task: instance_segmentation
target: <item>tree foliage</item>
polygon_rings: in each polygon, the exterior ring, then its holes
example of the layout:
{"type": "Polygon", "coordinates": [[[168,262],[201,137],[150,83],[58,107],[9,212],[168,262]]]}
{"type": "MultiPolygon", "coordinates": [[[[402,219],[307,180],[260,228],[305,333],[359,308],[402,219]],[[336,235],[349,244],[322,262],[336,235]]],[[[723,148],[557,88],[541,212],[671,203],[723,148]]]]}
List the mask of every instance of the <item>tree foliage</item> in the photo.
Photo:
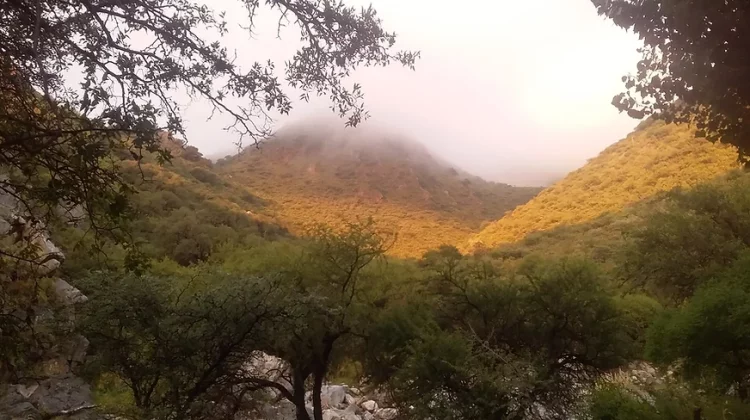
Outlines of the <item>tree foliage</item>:
{"type": "Polygon", "coordinates": [[[750,371],[748,358],[750,358],[750,308],[748,304],[750,296],[750,284],[748,277],[750,262],[746,255],[714,280],[704,284],[684,306],[670,312],[653,325],[649,333],[649,352],[651,357],[660,362],[682,361],[682,366],[689,378],[698,380],[704,386],[717,388],[721,392],[726,392],[732,387],[740,399],[747,402],[750,397],[750,371]]]}
{"type": "MultiPolygon", "coordinates": [[[[161,160],[169,160],[170,154],[161,142],[160,132],[185,134],[181,112],[174,93],[183,90],[210,103],[215,111],[230,115],[236,136],[257,142],[269,134],[269,112],[289,113],[292,105],[281,80],[306,94],[328,95],[336,111],[355,126],[365,115],[359,85],[349,90],[343,82],[356,66],[386,65],[394,61],[412,67],[418,53],[394,51],[395,34],[385,31],[372,7],[358,11],[338,1],[267,1],[266,5],[299,28],[302,46],[286,64],[283,78],[278,77],[273,63],[256,62],[248,68],[240,68],[220,39],[228,33],[226,20],[207,6],[190,0],[24,1],[6,3],[0,22],[0,83],[2,87],[0,117],[0,167],[3,173],[0,188],[7,194],[17,197],[35,217],[48,219],[59,206],[84,209],[89,223],[97,232],[112,232],[128,209],[126,197],[133,189],[124,181],[110,152],[125,148],[139,161],[144,151],[158,153],[161,160]]],[[[250,29],[261,2],[252,0],[239,0],[247,10],[250,29]]]]}
{"type": "Polygon", "coordinates": [[[435,295],[431,320],[416,307],[406,311],[413,316],[390,316],[375,330],[383,344],[373,349],[383,353],[368,357],[373,377],[385,381],[406,412],[416,418],[521,418],[540,411],[562,415],[569,410],[586,383],[596,377],[597,372],[621,366],[635,350],[634,340],[626,334],[627,314],[621,310],[592,265],[577,261],[531,262],[517,273],[504,273],[487,261],[474,262],[461,256],[455,248],[444,247],[425,256],[423,263],[428,271],[429,290],[435,295]]]}
{"type": "Polygon", "coordinates": [[[750,196],[748,192],[748,176],[738,171],[714,182],[699,186],[691,190],[676,190],[670,193],[664,202],[651,213],[643,225],[628,232],[632,243],[625,250],[620,268],[625,279],[634,285],[650,287],[653,293],[680,303],[690,297],[697,288],[719,270],[736,259],[740,253],[750,245],[750,220],[748,216],[750,209],[750,196]]]}
{"type": "Polygon", "coordinates": [[[241,374],[243,366],[253,360],[269,333],[285,316],[282,289],[278,279],[222,275],[216,272],[203,272],[189,275],[172,274],[168,276],[151,275],[140,277],[130,274],[119,276],[113,273],[103,273],[88,278],[79,284],[91,299],[82,308],[79,329],[91,342],[89,369],[91,375],[115,374],[130,390],[138,416],[162,418],[218,418],[246,408],[248,401],[242,396],[255,388],[245,384],[241,374]]]}
{"type": "Polygon", "coordinates": [[[644,43],[636,74],[623,77],[626,91],[614,97],[613,105],[635,118],[653,116],[667,122],[692,123],[698,128],[698,134],[713,141],[720,140],[738,147],[741,160],[746,161],[748,152],[750,95],[750,65],[747,40],[750,35],[750,27],[747,23],[748,5],[740,1],[712,2],[694,2],[663,0],[632,1],[628,0],[592,0],[599,13],[608,17],[616,24],[637,34],[644,43]]]}

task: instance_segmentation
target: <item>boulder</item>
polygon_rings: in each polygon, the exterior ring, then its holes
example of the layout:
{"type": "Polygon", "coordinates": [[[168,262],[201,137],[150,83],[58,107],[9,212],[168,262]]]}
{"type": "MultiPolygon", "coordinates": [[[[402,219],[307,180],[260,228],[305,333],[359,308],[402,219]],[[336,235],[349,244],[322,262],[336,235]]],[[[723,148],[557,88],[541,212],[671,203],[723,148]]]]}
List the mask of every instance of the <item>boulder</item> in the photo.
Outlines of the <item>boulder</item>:
{"type": "Polygon", "coordinates": [[[29,397],[29,401],[33,403],[39,410],[45,413],[59,413],[77,410],[83,407],[91,406],[93,401],[89,385],[85,383],[82,379],[74,376],[60,378],[52,378],[41,381],[38,387],[29,397]]]}
{"type": "Polygon", "coordinates": [[[347,387],[340,385],[326,385],[321,390],[321,400],[323,408],[337,408],[343,405],[345,402],[347,394],[347,387]]]}
{"type": "Polygon", "coordinates": [[[378,409],[378,405],[376,401],[373,400],[369,400],[362,403],[361,406],[363,409],[369,412],[373,412],[377,410],[378,409]]]}
{"type": "Polygon", "coordinates": [[[82,292],[65,281],[59,278],[55,280],[54,286],[57,297],[59,298],[61,302],[68,305],[72,305],[86,302],[88,299],[82,292]]]}
{"type": "Polygon", "coordinates": [[[0,420],[42,420],[42,415],[40,412],[28,399],[29,388],[22,386],[15,385],[10,385],[0,391],[0,420]]]}
{"type": "Polygon", "coordinates": [[[296,406],[287,400],[281,400],[276,404],[263,406],[260,410],[263,419],[274,420],[296,420],[296,406]]]}
{"type": "Polygon", "coordinates": [[[39,420],[54,415],[62,415],[78,419],[89,418],[96,413],[90,410],[94,408],[93,399],[89,387],[82,379],[72,376],[62,378],[52,378],[25,385],[19,384],[7,386],[4,391],[0,391],[0,420],[39,420]]]}

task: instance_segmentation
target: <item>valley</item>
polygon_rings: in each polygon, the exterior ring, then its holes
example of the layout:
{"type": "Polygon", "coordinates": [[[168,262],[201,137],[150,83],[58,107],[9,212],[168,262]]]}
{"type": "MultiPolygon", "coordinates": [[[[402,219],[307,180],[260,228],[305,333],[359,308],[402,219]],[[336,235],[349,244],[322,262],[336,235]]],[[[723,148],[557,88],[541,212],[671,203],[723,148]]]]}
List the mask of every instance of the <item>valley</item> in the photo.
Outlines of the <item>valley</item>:
{"type": "Polygon", "coordinates": [[[0,29],[0,420],[750,420],[750,31],[748,2],[698,2],[647,0],[542,0],[538,2],[486,2],[480,5],[374,1],[382,14],[353,0],[229,0],[211,3],[203,0],[16,0],[3,3],[0,29]],[[381,20],[399,22],[398,34],[381,20]],[[217,158],[234,143],[237,152],[217,158]]]}

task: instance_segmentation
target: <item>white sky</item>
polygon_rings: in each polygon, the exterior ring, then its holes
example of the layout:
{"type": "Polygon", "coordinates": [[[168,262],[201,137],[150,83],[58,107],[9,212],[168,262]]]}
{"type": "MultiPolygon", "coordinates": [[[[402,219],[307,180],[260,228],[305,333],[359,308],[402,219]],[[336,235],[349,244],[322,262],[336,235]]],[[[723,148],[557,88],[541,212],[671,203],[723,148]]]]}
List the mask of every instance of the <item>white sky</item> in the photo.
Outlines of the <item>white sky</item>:
{"type": "MultiPolygon", "coordinates": [[[[441,0],[371,0],[388,29],[398,34],[397,48],[420,50],[422,55],[415,72],[397,67],[361,69],[351,79],[363,85],[366,105],[372,117],[363,126],[375,125],[398,131],[423,143],[436,154],[471,172],[489,179],[517,184],[539,184],[580,166],[607,146],[624,137],[638,123],[610,106],[611,97],[622,89],[620,78],[633,69],[638,59],[638,40],[597,15],[590,0],[464,0],[458,3],[441,0]]],[[[296,32],[289,30],[276,40],[276,15],[267,12],[260,15],[254,40],[238,26],[245,14],[237,0],[211,0],[210,5],[217,11],[226,10],[236,21],[225,43],[237,51],[240,61],[248,66],[255,61],[275,60],[281,72],[283,61],[291,56],[298,44],[296,32]]],[[[204,103],[193,103],[185,107],[189,141],[208,155],[231,151],[235,137],[221,128],[227,123],[220,117],[206,122],[210,110],[204,103]]],[[[317,100],[311,104],[299,103],[288,117],[277,119],[276,126],[326,112],[327,102],[317,100]]],[[[371,1],[349,0],[350,5],[366,5],[371,1]]]]}

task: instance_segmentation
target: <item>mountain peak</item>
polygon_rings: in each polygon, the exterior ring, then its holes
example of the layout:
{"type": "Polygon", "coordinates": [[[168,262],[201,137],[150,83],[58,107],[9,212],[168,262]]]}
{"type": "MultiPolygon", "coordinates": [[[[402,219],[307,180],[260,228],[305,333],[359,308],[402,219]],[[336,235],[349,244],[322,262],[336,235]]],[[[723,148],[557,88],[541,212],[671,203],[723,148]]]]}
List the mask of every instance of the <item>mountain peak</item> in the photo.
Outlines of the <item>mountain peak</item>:
{"type": "Polygon", "coordinates": [[[305,224],[320,223],[335,225],[357,217],[371,216],[391,229],[399,232],[399,239],[392,253],[403,256],[420,256],[422,252],[445,243],[461,243],[484,222],[496,219],[519,204],[526,202],[538,192],[538,188],[520,188],[486,181],[458,170],[433,156],[421,143],[383,129],[353,129],[321,123],[284,127],[257,148],[248,148],[243,153],[220,164],[218,169],[231,176],[268,201],[277,203],[278,219],[287,221],[292,231],[303,232],[305,224]]]}

